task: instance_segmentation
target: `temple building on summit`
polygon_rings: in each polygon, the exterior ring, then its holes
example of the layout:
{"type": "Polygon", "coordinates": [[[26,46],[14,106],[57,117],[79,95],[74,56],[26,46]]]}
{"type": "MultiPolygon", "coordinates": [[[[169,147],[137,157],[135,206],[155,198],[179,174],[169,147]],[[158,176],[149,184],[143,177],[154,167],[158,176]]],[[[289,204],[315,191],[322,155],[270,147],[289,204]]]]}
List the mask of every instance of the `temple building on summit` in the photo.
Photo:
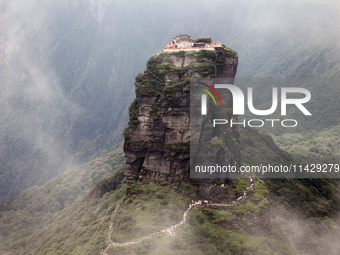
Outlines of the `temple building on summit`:
{"type": "Polygon", "coordinates": [[[191,37],[187,34],[181,34],[177,36],[173,38],[174,39],[170,42],[174,45],[177,45],[178,48],[189,48],[193,46],[193,41],[191,37]]]}
{"type": "Polygon", "coordinates": [[[203,50],[201,49],[208,50],[215,50],[216,47],[222,47],[222,44],[219,42],[214,42],[210,39],[212,38],[208,38],[202,37],[204,38],[198,38],[194,40],[192,39],[190,35],[186,34],[180,34],[175,37],[164,47],[163,46],[163,51],[174,51],[181,50],[185,51],[198,50],[203,50]]]}

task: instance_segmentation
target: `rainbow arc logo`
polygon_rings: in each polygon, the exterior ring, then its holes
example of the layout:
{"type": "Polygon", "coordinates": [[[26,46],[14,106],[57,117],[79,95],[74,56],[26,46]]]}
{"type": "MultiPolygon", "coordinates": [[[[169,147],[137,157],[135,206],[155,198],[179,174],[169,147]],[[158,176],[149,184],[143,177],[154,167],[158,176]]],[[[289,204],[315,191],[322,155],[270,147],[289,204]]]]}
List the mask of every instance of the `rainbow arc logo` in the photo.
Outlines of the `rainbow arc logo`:
{"type": "MultiPolygon", "coordinates": [[[[198,83],[203,85],[211,90],[217,97],[221,105],[222,107],[223,105],[221,99],[219,95],[215,89],[211,86],[207,84],[200,82],[198,82],[198,83]]],[[[215,104],[216,107],[217,105],[217,103],[214,97],[210,91],[204,88],[198,88],[200,89],[207,93],[213,100],[215,104]]]]}

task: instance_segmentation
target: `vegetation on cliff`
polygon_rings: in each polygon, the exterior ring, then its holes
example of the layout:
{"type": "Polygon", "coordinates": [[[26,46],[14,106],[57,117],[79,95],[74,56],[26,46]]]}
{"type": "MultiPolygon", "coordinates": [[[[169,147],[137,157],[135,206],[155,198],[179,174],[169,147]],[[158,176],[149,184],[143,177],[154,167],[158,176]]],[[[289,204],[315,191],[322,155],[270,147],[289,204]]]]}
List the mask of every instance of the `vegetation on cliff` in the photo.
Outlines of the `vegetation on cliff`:
{"type": "MultiPolygon", "coordinates": [[[[127,156],[126,176],[129,184],[136,182],[140,184],[144,182],[162,183],[166,182],[172,185],[178,185],[189,178],[189,169],[190,154],[189,147],[190,129],[189,125],[190,85],[191,78],[212,78],[216,77],[235,78],[237,66],[237,54],[233,51],[220,47],[221,51],[215,50],[165,51],[159,53],[148,60],[144,72],[137,75],[135,81],[136,98],[129,108],[130,116],[129,126],[125,129],[124,134],[125,139],[124,150],[127,156]],[[234,57],[231,56],[230,52],[234,53],[234,57]]],[[[233,146],[235,151],[238,146],[233,146]]],[[[240,153],[232,153],[237,155],[240,153]]]]}
{"type": "MultiPolygon", "coordinates": [[[[220,55],[215,51],[202,50],[198,51],[189,51],[167,52],[162,52],[150,58],[146,65],[147,68],[145,74],[138,74],[135,81],[137,97],[142,96],[154,96],[163,95],[163,93],[172,92],[180,89],[185,85],[189,83],[191,76],[189,75],[197,72],[205,76],[210,75],[215,73],[215,62],[220,55]],[[177,57],[194,56],[198,61],[186,66],[175,66],[169,59],[171,55],[177,56],[177,57]],[[178,76],[178,81],[166,87],[164,81],[165,74],[173,73],[178,76]]],[[[234,54],[227,54],[225,50],[222,58],[233,57],[236,53],[230,50],[234,54]]]]}

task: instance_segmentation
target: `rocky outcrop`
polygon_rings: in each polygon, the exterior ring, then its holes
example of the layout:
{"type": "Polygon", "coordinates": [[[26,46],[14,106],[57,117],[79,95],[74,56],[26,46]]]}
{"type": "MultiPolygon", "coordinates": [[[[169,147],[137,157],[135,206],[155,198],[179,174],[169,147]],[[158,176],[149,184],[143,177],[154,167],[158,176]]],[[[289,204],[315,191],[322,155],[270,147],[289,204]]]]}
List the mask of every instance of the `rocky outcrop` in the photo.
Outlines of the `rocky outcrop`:
{"type": "MultiPolygon", "coordinates": [[[[143,74],[137,75],[135,83],[136,87],[136,99],[129,108],[130,114],[129,126],[124,133],[125,140],[124,149],[126,156],[126,169],[125,174],[128,184],[135,183],[141,184],[145,182],[165,185],[169,184],[175,186],[190,179],[190,130],[189,126],[190,112],[190,95],[189,91],[191,78],[235,78],[239,58],[235,52],[225,47],[221,47],[217,50],[211,50],[168,52],[162,52],[151,58],[147,63],[147,67],[143,74]]],[[[201,187],[207,187],[209,193],[216,182],[224,184],[225,180],[205,180],[197,181],[201,187]]],[[[238,132],[231,128],[225,138],[227,144],[231,145],[238,132]]],[[[239,150],[237,144],[233,144],[234,161],[239,161],[239,150]]],[[[215,134],[205,135],[209,140],[215,134]]]]}

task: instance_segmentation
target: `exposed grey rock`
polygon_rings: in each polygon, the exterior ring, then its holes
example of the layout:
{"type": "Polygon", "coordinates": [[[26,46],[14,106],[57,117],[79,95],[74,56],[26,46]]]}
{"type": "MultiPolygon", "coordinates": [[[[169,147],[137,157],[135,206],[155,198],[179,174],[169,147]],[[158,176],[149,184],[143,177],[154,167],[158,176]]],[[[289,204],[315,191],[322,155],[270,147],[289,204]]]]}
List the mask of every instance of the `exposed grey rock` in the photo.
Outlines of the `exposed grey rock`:
{"type": "MultiPolygon", "coordinates": [[[[128,181],[128,185],[132,183],[149,183],[168,184],[176,186],[183,182],[188,182],[190,178],[190,129],[189,125],[190,115],[190,82],[188,77],[205,78],[235,78],[238,60],[236,53],[232,56],[220,51],[214,51],[207,56],[197,51],[193,53],[175,52],[160,53],[149,60],[144,74],[139,74],[136,78],[136,100],[130,108],[130,122],[125,134],[124,150],[126,155],[126,168],[125,175],[128,181]],[[214,67],[208,72],[196,66],[200,63],[204,63],[214,67]]],[[[226,180],[201,179],[196,181],[204,194],[216,195],[214,184],[226,183],[226,180]]],[[[237,137],[237,130],[233,127],[226,136],[229,145],[233,137],[237,137]]],[[[205,134],[199,133],[194,135],[201,136],[201,139],[212,140],[212,134],[205,134]]],[[[238,145],[231,150],[239,163],[239,150],[238,145]]]]}

